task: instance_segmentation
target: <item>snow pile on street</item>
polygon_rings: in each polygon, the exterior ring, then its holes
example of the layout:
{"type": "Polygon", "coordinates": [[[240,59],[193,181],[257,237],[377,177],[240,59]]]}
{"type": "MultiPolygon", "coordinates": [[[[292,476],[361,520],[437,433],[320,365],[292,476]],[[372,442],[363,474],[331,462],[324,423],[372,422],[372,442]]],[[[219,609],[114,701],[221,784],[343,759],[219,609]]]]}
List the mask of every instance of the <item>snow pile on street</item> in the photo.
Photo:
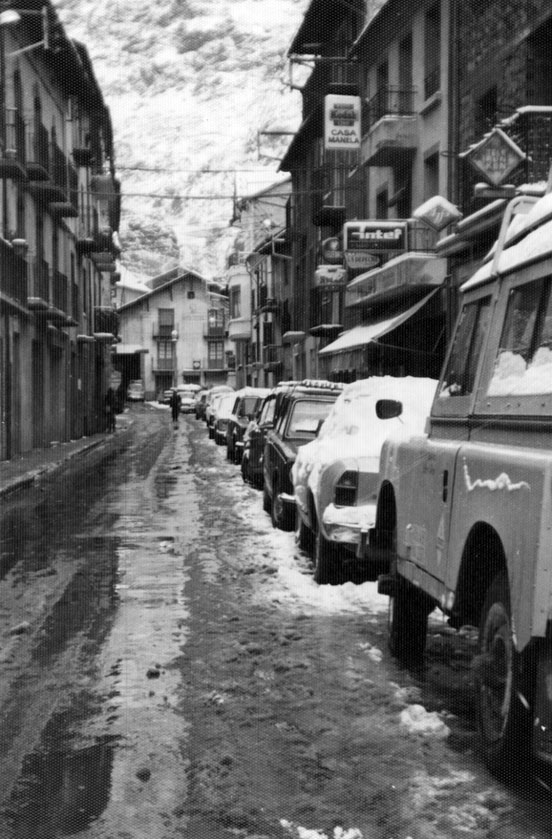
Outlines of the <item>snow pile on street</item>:
{"type": "Polygon", "coordinates": [[[289,835],[301,839],[363,839],[363,833],[357,828],[353,828],[345,829],[340,826],[334,827],[331,836],[316,829],[308,829],[295,824],[284,819],[280,819],[280,824],[289,835]]]}
{"type": "Polygon", "coordinates": [[[408,706],[400,713],[400,724],[410,733],[423,736],[434,736],[445,740],[450,734],[450,730],[436,712],[428,712],[421,704],[413,704],[408,706]]]}

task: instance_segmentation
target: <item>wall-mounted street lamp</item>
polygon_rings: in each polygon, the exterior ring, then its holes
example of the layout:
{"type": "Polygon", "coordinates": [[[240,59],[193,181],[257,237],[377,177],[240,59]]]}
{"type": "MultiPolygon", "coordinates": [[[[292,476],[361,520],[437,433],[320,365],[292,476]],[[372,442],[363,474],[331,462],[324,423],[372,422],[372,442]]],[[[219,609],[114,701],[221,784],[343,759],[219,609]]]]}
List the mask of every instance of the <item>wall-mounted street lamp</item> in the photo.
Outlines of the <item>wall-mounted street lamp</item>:
{"type": "Polygon", "coordinates": [[[42,47],[46,50],[51,49],[55,49],[55,38],[53,30],[53,25],[56,21],[52,18],[50,9],[45,5],[38,9],[18,9],[10,8],[0,12],[0,27],[19,23],[24,16],[40,16],[42,21],[42,32],[43,36],[41,40],[7,54],[7,57],[14,57],[33,50],[42,47]]]}

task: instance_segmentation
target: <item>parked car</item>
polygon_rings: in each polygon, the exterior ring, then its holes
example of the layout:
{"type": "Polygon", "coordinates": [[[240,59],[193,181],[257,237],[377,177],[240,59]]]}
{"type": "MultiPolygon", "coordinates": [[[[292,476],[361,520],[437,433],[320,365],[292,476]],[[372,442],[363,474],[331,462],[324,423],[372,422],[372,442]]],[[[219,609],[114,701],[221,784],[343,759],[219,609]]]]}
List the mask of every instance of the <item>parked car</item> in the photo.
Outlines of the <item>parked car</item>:
{"type": "MultiPolygon", "coordinates": [[[[438,606],[453,627],[479,626],[479,649],[473,666],[475,710],[481,750],[491,770],[525,779],[530,758],[552,762],[552,528],[552,294],[551,203],[550,190],[531,207],[529,196],[520,195],[507,204],[496,248],[460,290],[459,314],[427,424],[427,434],[384,444],[381,455],[376,521],[369,543],[388,548],[391,569],[378,580],[378,591],[390,597],[389,645],[392,653],[407,665],[419,662],[424,653],[428,615],[438,606]]],[[[386,402],[384,410],[400,416],[401,404],[386,402]]]]}
{"type": "Polygon", "coordinates": [[[290,387],[297,382],[281,383],[271,390],[259,407],[255,416],[249,424],[244,434],[244,447],[241,462],[241,472],[244,482],[248,482],[259,488],[263,488],[263,471],[262,464],[267,431],[273,427],[274,417],[278,393],[290,387]]]}
{"type": "Polygon", "coordinates": [[[298,449],[315,438],[320,424],[326,417],[343,388],[343,384],[318,380],[305,380],[277,394],[273,427],[267,431],[263,457],[263,506],[266,511],[270,512],[273,526],[285,530],[293,529],[295,518],[295,502],[291,471],[298,449]]]}
{"type": "Polygon", "coordinates": [[[234,393],[221,393],[215,401],[213,406],[212,419],[212,437],[217,445],[224,445],[226,442],[228,425],[235,399],[234,393]]]}
{"type": "Polygon", "coordinates": [[[379,473],[379,461],[382,444],[387,437],[413,433],[422,434],[437,385],[436,379],[406,377],[402,378],[383,376],[360,380],[346,386],[331,409],[316,438],[298,451],[292,471],[296,508],[296,536],[299,547],[314,555],[314,576],[317,583],[340,583],[350,579],[352,570],[361,572],[361,579],[377,579],[378,574],[388,569],[385,556],[379,561],[374,551],[367,553],[367,532],[374,527],[379,473]],[[377,404],[380,399],[400,400],[403,408],[401,417],[383,418],[378,415],[377,404]]]}
{"type": "Polygon", "coordinates": [[[145,401],[145,391],[143,383],[141,380],[131,380],[127,388],[127,400],[132,401],[145,401]]]}
{"type": "Polygon", "coordinates": [[[196,391],[185,385],[178,385],[177,390],[181,399],[181,404],[180,409],[181,413],[193,413],[195,410],[195,399],[196,391]]]}
{"type": "Polygon", "coordinates": [[[206,402],[204,416],[205,421],[209,429],[212,409],[212,404],[216,397],[222,393],[232,393],[235,391],[232,387],[225,385],[217,385],[210,389],[206,402]]]}
{"type": "Polygon", "coordinates": [[[196,393],[194,399],[194,411],[196,419],[204,419],[205,409],[207,399],[209,391],[205,389],[196,393]]]}
{"type": "Polygon", "coordinates": [[[228,422],[226,443],[227,449],[227,458],[234,463],[241,463],[244,445],[243,438],[249,423],[254,417],[262,401],[271,391],[266,388],[260,388],[246,387],[236,392],[231,415],[228,422]]]}

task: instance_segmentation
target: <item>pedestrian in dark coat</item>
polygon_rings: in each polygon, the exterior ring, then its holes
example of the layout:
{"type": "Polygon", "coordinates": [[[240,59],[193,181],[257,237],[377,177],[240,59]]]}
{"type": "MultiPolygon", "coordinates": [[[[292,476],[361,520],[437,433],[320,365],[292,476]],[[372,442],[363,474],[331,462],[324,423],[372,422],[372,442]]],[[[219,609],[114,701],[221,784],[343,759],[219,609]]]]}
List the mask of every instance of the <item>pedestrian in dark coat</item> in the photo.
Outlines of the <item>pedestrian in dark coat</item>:
{"type": "Polygon", "coordinates": [[[173,423],[177,423],[179,416],[181,404],[181,397],[176,388],[173,387],[169,403],[171,408],[172,415],[172,419],[173,423]]]}

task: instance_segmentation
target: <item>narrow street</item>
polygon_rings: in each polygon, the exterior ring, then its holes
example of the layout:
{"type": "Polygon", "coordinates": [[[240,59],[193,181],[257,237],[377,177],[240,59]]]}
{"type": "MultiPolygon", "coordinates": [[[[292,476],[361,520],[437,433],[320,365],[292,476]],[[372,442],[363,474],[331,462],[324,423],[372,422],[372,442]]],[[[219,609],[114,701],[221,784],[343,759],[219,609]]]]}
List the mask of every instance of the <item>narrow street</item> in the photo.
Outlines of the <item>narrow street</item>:
{"type": "Polygon", "coordinates": [[[1,524],[0,587],[0,839],[49,839],[77,835],[86,839],[231,839],[454,839],[543,839],[550,836],[551,799],[539,769],[523,790],[505,787],[488,775],[477,755],[471,710],[469,657],[473,636],[455,636],[433,618],[424,673],[412,674],[398,668],[387,652],[387,599],[377,595],[373,584],[316,587],[309,560],[295,547],[293,534],[273,530],[259,491],[243,484],[239,470],[207,436],[204,424],[183,416],[174,432],[166,408],[132,407],[132,429],[99,449],[4,504],[1,524]]]}

